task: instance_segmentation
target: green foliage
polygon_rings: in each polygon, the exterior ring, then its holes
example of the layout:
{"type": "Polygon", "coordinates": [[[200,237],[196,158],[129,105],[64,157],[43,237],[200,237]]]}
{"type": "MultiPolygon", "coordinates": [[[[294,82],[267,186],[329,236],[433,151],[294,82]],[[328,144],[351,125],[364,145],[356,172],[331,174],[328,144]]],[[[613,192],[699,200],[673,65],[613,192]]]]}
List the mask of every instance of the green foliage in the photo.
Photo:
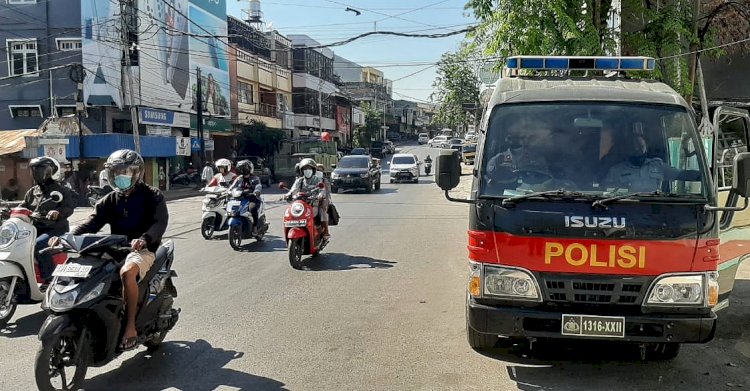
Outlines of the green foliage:
{"type": "Polygon", "coordinates": [[[244,125],[237,136],[239,147],[238,156],[258,156],[266,158],[270,158],[279,151],[281,144],[285,137],[284,132],[278,129],[268,128],[264,122],[253,120],[249,125],[244,125]]]}
{"type": "Polygon", "coordinates": [[[372,138],[376,138],[381,133],[382,119],[382,113],[378,111],[367,103],[363,103],[361,108],[365,113],[365,125],[359,127],[355,129],[354,145],[358,147],[369,147],[372,138]]]}
{"type": "Polygon", "coordinates": [[[473,68],[471,62],[466,61],[469,55],[467,51],[463,50],[456,53],[445,53],[438,64],[437,69],[437,77],[433,85],[437,89],[431,98],[440,103],[438,111],[433,119],[433,122],[455,129],[460,125],[465,125],[474,121],[473,113],[464,108],[464,104],[471,105],[477,105],[479,101],[479,83],[477,75],[473,68]]]}

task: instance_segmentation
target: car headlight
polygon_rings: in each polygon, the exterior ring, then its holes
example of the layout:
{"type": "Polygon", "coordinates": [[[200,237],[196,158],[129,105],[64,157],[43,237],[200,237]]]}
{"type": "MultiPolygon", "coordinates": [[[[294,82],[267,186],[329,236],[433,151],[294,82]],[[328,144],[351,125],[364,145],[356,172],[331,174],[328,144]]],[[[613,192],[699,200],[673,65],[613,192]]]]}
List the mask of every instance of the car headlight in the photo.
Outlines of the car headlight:
{"type": "Polygon", "coordinates": [[[485,265],[483,278],[484,284],[484,288],[483,292],[485,295],[517,299],[523,299],[537,301],[541,299],[540,291],[535,278],[529,272],[519,268],[515,268],[491,266],[485,265]]]}
{"type": "Polygon", "coordinates": [[[360,177],[363,178],[367,178],[369,177],[369,173],[363,173],[365,174],[360,174],[360,177]]]}
{"type": "Polygon", "coordinates": [[[295,217],[301,217],[304,212],[305,208],[303,204],[298,202],[294,202],[296,203],[293,203],[290,209],[291,209],[291,215],[295,217]]]}
{"type": "Polygon", "coordinates": [[[0,229],[0,247],[5,247],[11,244],[15,240],[18,233],[18,229],[15,223],[11,222],[5,222],[0,229]]]}
{"type": "Polygon", "coordinates": [[[693,274],[674,274],[661,277],[654,281],[651,286],[644,305],[671,306],[713,306],[717,304],[718,300],[718,275],[714,272],[709,273],[693,274]]]}

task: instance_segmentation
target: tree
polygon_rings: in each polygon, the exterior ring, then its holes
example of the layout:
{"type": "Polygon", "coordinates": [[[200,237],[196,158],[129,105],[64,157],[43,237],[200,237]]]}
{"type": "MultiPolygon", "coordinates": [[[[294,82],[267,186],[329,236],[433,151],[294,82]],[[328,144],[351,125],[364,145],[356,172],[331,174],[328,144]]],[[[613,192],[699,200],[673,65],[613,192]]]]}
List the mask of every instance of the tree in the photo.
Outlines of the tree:
{"type": "MultiPolygon", "coordinates": [[[[688,55],[718,45],[731,43],[750,35],[750,7],[747,1],[710,0],[622,0],[622,54],[648,56],[659,59],[654,77],[665,82],[687,97],[692,96],[695,82],[695,56],[688,55]]],[[[617,33],[608,24],[609,15],[614,11],[611,0],[468,0],[466,8],[472,10],[481,23],[470,36],[472,48],[480,49],[483,53],[504,58],[512,55],[529,54],[558,55],[601,55],[614,54],[618,38],[617,33]]],[[[743,50],[750,45],[731,45],[724,51],[743,50]]],[[[721,55],[723,51],[711,51],[711,55],[721,55]]]]}
{"type": "Polygon", "coordinates": [[[365,123],[354,130],[356,135],[354,139],[356,147],[370,147],[372,139],[377,137],[381,132],[382,116],[382,112],[380,112],[367,103],[362,103],[361,108],[365,113],[365,123]]]}
{"type": "Polygon", "coordinates": [[[431,97],[440,104],[433,121],[455,129],[459,126],[474,122],[474,108],[479,104],[479,83],[477,74],[472,67],[471,62],[467,61],[468,53],[464,49],[454,53],[444,53],[437,67],[437,76],[433,86],[437,90],[431,97]]]}
{"type": "Polygon", "coordinates": [[[264,122],[255,120],[251,120],[250,124],[243,126],[237,137],[238,145],[238,156],[258,156],[269,159],[279,151],[281,144],[285,137],[284,132],[277,129],[268,128],[264,122]]]}

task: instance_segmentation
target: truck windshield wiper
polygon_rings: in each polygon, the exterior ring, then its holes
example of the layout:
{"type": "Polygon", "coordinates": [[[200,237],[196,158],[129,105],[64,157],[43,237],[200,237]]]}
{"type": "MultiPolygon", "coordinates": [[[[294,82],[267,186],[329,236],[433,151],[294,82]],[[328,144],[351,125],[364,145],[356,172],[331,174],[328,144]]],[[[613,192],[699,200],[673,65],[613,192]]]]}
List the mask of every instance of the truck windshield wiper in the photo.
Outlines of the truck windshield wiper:
{"type": "MultiPolygon", "coordinates": [[[[666,193],[659,191],[652,192],[636,192],[614,196],[594,201],[592,204],[592,207],[601,207],[607,209],[605,204],[617,201],[626,199],[638,202],[641,201],[636,197],[650,197],[654,198],[658,197],[669,198],[678,198],[689,195],[682,195],[675,193],[666,193]]],[[[689,199],[688,201],[698,202],[702,202],[702,199],[689,199]]]]}
{"type": "Polygon", "coordinates": [[[502,207],[511,206],[520,201],[526,200],[532,198],[540,198],[538,197],[547,198],[591,198],[591,195],[579,192],[565,190],[561,190],[534,192],[530,193],[516,196],[509,197],[502,200],[502,207]]]}

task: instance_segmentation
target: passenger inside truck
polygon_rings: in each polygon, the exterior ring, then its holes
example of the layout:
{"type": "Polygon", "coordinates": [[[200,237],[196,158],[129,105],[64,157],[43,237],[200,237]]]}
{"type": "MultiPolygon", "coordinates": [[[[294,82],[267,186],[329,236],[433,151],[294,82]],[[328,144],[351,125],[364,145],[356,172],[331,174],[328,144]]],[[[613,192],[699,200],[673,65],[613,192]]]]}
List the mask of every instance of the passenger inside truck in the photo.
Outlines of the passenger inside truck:
{"type": "Polygon", "coordinates": [[[482,168],[480,172],[480,196],[512,196],[542,191],[561,190],[605,196],[633,192],[662,192],[688,196],[703,195],[703,176],[700,169],[703,163],[695,152],[691,120],[687,112],[665,106],[600,102],[594,103],[547,103],[517,104],[498,107],[491,117],[484,148],[482,168]]]}

